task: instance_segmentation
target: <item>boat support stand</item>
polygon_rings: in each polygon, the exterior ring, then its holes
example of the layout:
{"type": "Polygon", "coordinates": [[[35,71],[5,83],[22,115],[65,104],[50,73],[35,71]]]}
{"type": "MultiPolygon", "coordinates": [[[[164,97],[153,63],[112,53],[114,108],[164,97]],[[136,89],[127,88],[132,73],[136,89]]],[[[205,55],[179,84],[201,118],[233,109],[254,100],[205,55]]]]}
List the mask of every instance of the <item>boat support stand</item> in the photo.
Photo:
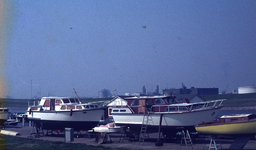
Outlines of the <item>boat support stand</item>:
{"type": "MultiPolygon", "coordinates": [[[[216,143],[216,137],[215,136],[211,136],[210,144],[209,144],[209,150],[214,149],[214,150],[218,150],[217,146],[218,147],[216,143]]],[[[221,150],[223,150],[223,148],[221,143],[219,143],[220,145],[221,150]]],[[[220,141],[219,141],[220,142],[220,141]]]]}

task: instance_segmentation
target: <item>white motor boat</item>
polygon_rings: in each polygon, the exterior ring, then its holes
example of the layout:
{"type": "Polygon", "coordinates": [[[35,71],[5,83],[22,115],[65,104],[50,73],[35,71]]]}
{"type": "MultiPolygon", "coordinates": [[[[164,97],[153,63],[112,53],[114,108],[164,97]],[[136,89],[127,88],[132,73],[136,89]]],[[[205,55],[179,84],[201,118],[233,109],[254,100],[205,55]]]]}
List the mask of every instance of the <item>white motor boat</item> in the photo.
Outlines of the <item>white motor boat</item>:
{"type": "Polygon", "coordinates": [[[3,124],[8,125],[17,125],[19,122],[17,118],[15,119],[7,119],[5,123],[3,124]]]}
{"type": "Polygon", "coordinates": [[[104,125],[100,125],[99,127],[95,127],[91,130],[89,131],[92,132],[107,133],[117,133],[121,132],[121,127],[120,126],[116,126],[115,123],[111,123],[104,125]]]}
{"type": "Polygon", "coordinates": [[[96,126],[104,113],[104,109],[98,108],[98,105],[94,105],[90,103],[83,104],[78,100],[74,98],[66,97],[42,97],[41,101],[36,105],[34,100],[34,104],[27,109],[27,118],[29,121],[33,121],[33,122],[37,127],[41,127],[42,129],[53,130],[63,130],[66,128],[72,128],[76,131],[83,130],[87,130],[92,128],[96,126]]]}
{"type": "Polygon", "coordinates": [[[116,125],[129,127],[130,131],[139,133],[142,129],[142,125],[147,126],[147,132],[155,132],[159,131],[159,126],[161,127],[161,131],[167,134],[171,133],[175,133],[179,130],[185,130],[195,131],[195,125],[205,122],[213,121],[218,113],[222,106],[223,99],[221,100],[205,101],[193,103],[177,103],[177,101],[174,101],[172,96],[150,96],[128,97],[122,97],[116,96],[108,105],[108,111],[110,116],[113,116],[116,125]]]}
{"type": "Polygon", "coordinates": [[[8,110],[7,108],[1,107],[0,108],[0,127],[3,127],[5,122],[8,118],[9,115],[8,110]]]}

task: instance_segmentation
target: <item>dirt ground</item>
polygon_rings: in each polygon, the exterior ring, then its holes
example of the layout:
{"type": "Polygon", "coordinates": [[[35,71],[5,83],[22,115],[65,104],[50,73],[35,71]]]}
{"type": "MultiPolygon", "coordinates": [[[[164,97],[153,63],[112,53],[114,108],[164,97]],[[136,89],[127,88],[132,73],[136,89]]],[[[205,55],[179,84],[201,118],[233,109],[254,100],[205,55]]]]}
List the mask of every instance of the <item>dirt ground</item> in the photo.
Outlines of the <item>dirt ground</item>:
{"type": "MultiPolygon", "coordinates": [[[[97,133],[88,133],[82,130],[80,133],[74,132],[74,136],[72,139],[72,133],[70,138],[65,137],[65,132],[63,131],[59,133],[55,132],[46,134],[46,131],[44,131],[44,136],[42,133],[38,136],[34,134],[36,130],[34,128],[26,126],[22,127],[23,126],[5,126],[7,127],[3,130],[18,132],[17,137],[27,138],[31,138],[41,140],[56,141],[69,142],[71,138],[71,143],[83,143],[83,144],[96,146],[100,145],[105,147],[116,148],[139,149],[151,150],[156,149],[167,150],[186,150],[190,149],[201,150],[205,150],[209,149],[211,138],[210,136],[202,136],[192,139],[193,145],[186,146],[185,144],[181,144],[181,139],[170,140],[166,139],[167,140],[162,139],[163,145],[161,146],[155,146],[157,141],[158,133],[151,134],[146,138],[144,142],[137,142],[139,141],[127,137],[123,138],[120,133],[105,134],[105,138],[100,138],[104,135],[97,133]]],[[[225,139],[221,138],[220,140],[216,140],[217,144],[216,144],[218,149],[228,149],[233,141],[234,140],[225,138],[225,139]]],[[[256,140],[252,139],[245,145],[244,150],[256,150],[256,140]]]]}

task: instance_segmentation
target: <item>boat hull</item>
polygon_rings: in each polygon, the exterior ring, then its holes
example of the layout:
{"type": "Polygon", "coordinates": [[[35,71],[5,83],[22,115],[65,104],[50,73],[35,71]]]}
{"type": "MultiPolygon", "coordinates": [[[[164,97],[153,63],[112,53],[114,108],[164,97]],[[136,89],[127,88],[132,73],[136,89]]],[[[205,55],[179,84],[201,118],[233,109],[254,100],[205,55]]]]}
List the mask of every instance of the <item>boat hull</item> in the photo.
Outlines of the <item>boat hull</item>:
{"type": "Polygon", "coordinates": [[[63,130],[66,128],[75,128],[73,129],[77,131],[80,130],[86,130],[91,129],[96,126],[99,122],[100,119],[104,112],[102,109],[93,109],[93,110],[73,111],[36,111],[29,113],[30,112],[27,113],[28,117],[27,117],[29,121],[33,121],[38,127],[42,127],[42,129],[55,130],[63,130]]]}
{"type": "Polygon", "coordinates": [[[5,121],[8,119],[9,113],[8,114],[8,109],[1,109],[0,112],[0,126],[4,126],[5,121]]]}
{"type": "MultiPolygon", "coordinates": [[[[163,115],[162,117],[161,130],[164,132],[174,132],[178,130],[182,130],[187,129],[191,131],[195,131],[195,130],[194,126],[200,123],[205,122],[213,121],[216,117],[217,113],[219,112],[220,108],[214,108],[212,109],[202,110],[198,111],[194,111],[179,113],[155,113],[149,114],[149,116],[147,126],[147,132],[153,132],[158,131],[159,126],[160,122],[160,118],[161,114],[163,115]]],[[[140,130],[142,123],[144,115],[145,114],[113,114],[114,122],[115,120],[116,125],[129,127],[133,130],[140,130]]]]}
{"type": "Polygon", "coordinates": [[[250,134],[255,135],[256,133],[256,120],[252,121],[242,122],[234,123],[220,124],[216,125],[200,126],[196,126],[195,128],[197,132],[205,134],[216,134],[229,135],[250,134]]]}
{"type": "Polygon", "coordinates": [[[94,132],[105,133],[117,133],[121,132],[121,127],[120,126],[117,126],[113,127],[109,127],[111,128],[105,127],[95,127],[91,130],[94,132]]]}

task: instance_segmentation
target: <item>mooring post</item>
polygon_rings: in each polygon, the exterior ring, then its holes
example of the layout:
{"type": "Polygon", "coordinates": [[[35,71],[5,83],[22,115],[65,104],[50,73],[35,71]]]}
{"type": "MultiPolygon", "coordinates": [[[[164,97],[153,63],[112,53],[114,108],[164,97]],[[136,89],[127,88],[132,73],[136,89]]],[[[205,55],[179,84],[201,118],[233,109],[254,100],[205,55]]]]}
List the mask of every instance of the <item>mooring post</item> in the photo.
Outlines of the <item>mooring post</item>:
{"type": "Polygon", "coordinates": [[[25,123],[25,119],[23,115],[22,120],[22,126],[26,126],[24,125],[25,123]]]}

